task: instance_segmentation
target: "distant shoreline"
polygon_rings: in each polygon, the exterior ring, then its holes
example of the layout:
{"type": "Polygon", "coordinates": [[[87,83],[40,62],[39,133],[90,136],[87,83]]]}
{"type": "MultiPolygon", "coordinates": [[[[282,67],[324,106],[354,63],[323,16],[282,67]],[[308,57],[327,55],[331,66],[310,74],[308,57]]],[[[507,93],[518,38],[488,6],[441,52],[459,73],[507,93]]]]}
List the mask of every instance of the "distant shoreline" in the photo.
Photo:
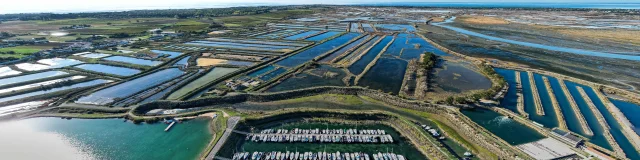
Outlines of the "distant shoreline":
{"type": "Polygon", "coordinates": [[[221,8],[244,7],[278,6],[298,6],[313,5],[336,6],[343,6],[347,7],[351,6],[384,7],[406,7],[429,8],[440,8],[463,9],[480,9],[503,8],[526,9],[592,9],[615,10],[640,10],[640,3],[535,3],[527,2],[517,3],[509,2],[505,3],[493,2],[412,2],[388,2],[386,3],[354,3],[332,4],[297,4],[275,3],[241,3],[219,4],[194,4],[167,6],[146,6],[134,7],[122,9],[97,9],[93,10],[77,9],[62,9],[55,11],[50,10],[46,11],[32,11],[28,12],[12,11],[5,13],[0,13],[0,15],[9,14],[28,14],[51,13],[56,14],[79,13],[119,12],[142,10],[162,10],[183,9],[187,10],[192,9],[210,9],[221,8]]]}

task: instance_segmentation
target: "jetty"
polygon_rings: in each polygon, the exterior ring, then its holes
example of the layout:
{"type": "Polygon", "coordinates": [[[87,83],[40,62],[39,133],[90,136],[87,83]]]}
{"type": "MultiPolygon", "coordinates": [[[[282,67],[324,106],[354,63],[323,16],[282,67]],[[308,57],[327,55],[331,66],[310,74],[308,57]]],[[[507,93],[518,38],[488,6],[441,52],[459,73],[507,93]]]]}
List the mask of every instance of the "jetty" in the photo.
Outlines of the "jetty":
{"type": "Polygon", "coordinates": [[[593,132],[587,123],[580,109],[575,101],[575,100],[569,91],[563,79],[558,79],[558,81],[573,110],[576,115],[584,133],[591,136],[593,135],[593,132]]]}
{"type": "Polygon", "coordinates": [[[522,90],[522,85],[520,73],[519,71],[515,71],[516,76],[517,96],[517,109],[520,114],[526,118],[530,117],[529,116],[524,109],[524,96],[522,90]]]}
{"type": "MultiPolygon", "coordinates": [[[[631,127],[632,125],[625,115],[612,103],[610,101],[603,93],[598,90],[594,90],[595,92],[609,112],[614,116],[618,124],[623,128],[622,132],[625,136],[631,143],[637,152],[640,152],[640,138],[631,127]]],[[[591,86],[594,88],[599,88],[596,86],[591,86]]]]}
{"type": "Polygon", "coordinates": [[[558,126],[559,128],[564,130],[568,130],[567,124],[566,123],[566,119],[565,119],[561,108],[553,90],[547,77],[545,76],[543,76],[543,80],[549,96],[553,106],[555,112],[557,116],[558,126]]]}
{"type": "Polygon", "coordinates": [[[536,86],[534,75],[531,71],[527,71],[530,84],[530,87],[533,95],[535,107],[536,109],[536,114],[539,115],[543,116],[545,115],[541,100],[539,95],[538,90],[536,86]]]}
{"type": "Polygon", "coordinates": [[[583,88],[579,86],[575,86],[580,93],[583,99],[585,100],[589,107],[596,117],[598,122],[602,126],[604,131],[603,132],[604,136],[608,142],[612,147],[615,154],[619,157],[626,157],[626,155],[619,145],[613,137],[610,132],[611,128],[610,127],[600,112],[596,107],[592,100],[588,96],[585,92],[583,88]]]}
{"type": "Polygon", "coordinates": [[[169,124],[170,125],[166,127],[164,131],[166,132],[169,131],[176,122],[177,121],[173,121],[169,124]]]}

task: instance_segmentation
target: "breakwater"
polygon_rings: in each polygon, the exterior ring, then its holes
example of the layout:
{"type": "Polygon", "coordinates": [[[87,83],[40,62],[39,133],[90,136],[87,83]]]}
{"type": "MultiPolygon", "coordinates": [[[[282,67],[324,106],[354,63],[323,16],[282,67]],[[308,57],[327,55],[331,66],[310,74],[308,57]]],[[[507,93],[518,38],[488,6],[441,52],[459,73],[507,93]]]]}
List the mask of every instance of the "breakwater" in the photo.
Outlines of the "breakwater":
{"type": "Polygon", "coordinates": [[[592,100],[590,98],[585,92],[583,88],[577,85],[577,89],[582,97],[586,102],[590,109],[594,114],[595,115],[598,122],[603,128],[603,132],[604,136],[609,144],[611,145],[615,154],[619,157],[626,157],[625,153],[613,137],[610,131],[611,127],[608,124],[604,118],[604,117],[596,107],[592,100]]]}
{"type": "MultiPolygon", "coordinates": [[[[627,139],[628,139],[635,149],[636,151],[640,153],[640,137],[631,127],[631,123],[623,113],[601,92],[598,90],[594,90],[594,91],[606,108],[609,113],[615,118],[617,122],[622,128],[622,132],[627,139]]],[[[595,86],[594,86],[593,88],[599,88],[595,86]]]]}
{"type": "Polygon", "coordinates": [[[528,74],[530,85],[532,87],[530,87],[533,94],[534,101],[536,112],[537,115],[541,115],[543,116],[545,115],[541,100],[537,89],[533,73],[529,71],[528,70],[528,74]]]}
{"type": "Polygon", "coordinates": [[[587,135],[591,136],[593,135],[593,131],[591,129],[588,125],[585,118],[582,113],[577,104],[575,100],[568,89],[563,79],[558,79],[558,81],[570,104],[576,115],[584,133],[587,135]]]}
{"type": "Polygon", "coordinates": [[[521,76],[519,71],[515,71],[516,80],[517,96],[517,110],[520,114],[526,118],[530,117],[529,116],[528,112],[527,114],[524,108],[524,96],[522,91],[522,87],[521,76]]]}
{"type": "Polygon", "coordinates": [[[543,78],[545,86],[546,87],[550,98],[553,105],[554,110],[557,116],[558,125],[560,129],[567,130],[568,130],[567,124],[563,113],[561,108],[549,81],[547,77],[543,77],[543,78]]]}

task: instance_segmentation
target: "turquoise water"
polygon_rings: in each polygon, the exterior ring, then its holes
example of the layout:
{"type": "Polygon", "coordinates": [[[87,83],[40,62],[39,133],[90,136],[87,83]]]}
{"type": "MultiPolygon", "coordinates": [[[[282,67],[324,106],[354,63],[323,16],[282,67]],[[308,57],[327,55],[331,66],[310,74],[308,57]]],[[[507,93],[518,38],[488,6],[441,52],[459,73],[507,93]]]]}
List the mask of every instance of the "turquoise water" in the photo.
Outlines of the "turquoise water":
{"type": "Polygon", "coordinates": [[[152,87],[174,79],[185,73],[179,69],[175,68],[170,68],[155,72],[145,76],[141,77],[104,89],[98,91],[86,96],[80,98],[75,102],[78,103],[93,104],[102,105],[113,102],[118,98],[125,98],[134,94],[152,87]]]}
{"type": "MultiPolygon", "coordinates": [[[[534,96],[532,90],[532,86],[530,85],[529,76],[527,72],[520,72],[522,82],[524,98],[525,111],[529,114],[530,119],[545,126],[545,127],[550,128],[558,127],[557,120],[555,116],[552,117],[548,115],[547,114],[548,111],[553,111],[553,108],[544,108],[544,105],[543,108],[546,109],[552,109],[550,110],[545,110],[545,116],[539,116],[536,112],[536,108],[534,100],[534,96]]],[[[538,90],[539,95],[542,95],[542,90],[539,90],[540,86],[536,82],[536,87],[538,90]]],[[[542,80],[541,76],[539,80],[535,79],[533,79],[537,82],[538,81],[542,81],[542,80]]],[[[544,95],[549,95],[546,92],[546,87],[544,95]]],[[[542,96],[540,96],[541,100],[542,103],[542,96]]],[[[548,98],[546,102],[549,102],[548,98]]]]}
{"type": "Polygon", "coordinates": [[[461,110],[462,113],[468,117],[473,121],[488,130],[492,133],[504,140],[512,145],[517,145],[535,141],[545,138],[544,136],[540,134],[536,131],[530,128],[496,112],[486,109],[481,108],[477,108],[473,110],[461,110]]]}
{"type": "MultiPolygon", "coordinates": [[[[567,87],[577,104],[586,120],[594,134],[593,136],[589,137],[590,139],[589,141],[595,144],[610,150],[612,149],[611,145],[606,141],[606,139],[603,134],[604,131],[602,126],[599,123],[594,113],[592,112],[587,103],[582,97],[580,93],[578,91],[576,87],[579,85],[573,82],[564,80],[567,87]]],[[[595,103],[594,99],[591,100],[595,103]]]]}
{"type": "Polygon", "coordinates": [[[509,86],[508,90],[504,98],[501,100],[500,105],[502,107],[510,110],[513,112],[518,113],[517,108],[517,87],[515,71],[506,69],[498,68],[494,68],[496,72],[500,75],[505,79],[509,86]]]}
{"type": "Polygon", "coordinates": [[[388,43],[394,38],[391,36],[387,36],[377,44],[366,53],[357,61],[349,67],[349,71],[354,74],[357,75],[361,74],[364,70],[367,65],[381,52],[384,47],[388,45],[388,43]]]}
{"type": "Polygon", "coordinates": [[[139,70],[128,68],[120,67],[104,65],[100,64],[81,64],[83,65],[74,66],[74,67],[82,69],[87,70],[104,73],[122,76],[130,76],[142,72],[139,70]]]}
{"type": "Polygon", "coordinates": [[[35,118],[24,120],[0,123],[0,128],[4,128],[0,135],[0,147],[3,159],[102,159],[125,160],[152,159],[198,159],[200,153],[212,138],[211,134],[207,126],[209,121],[203,119],[188,121],[174,125],[169,132],[163,132],[167,124],[143,124],[137,125],[125,122],[121,119],[97,119],[93,120],[81,119],[66,120],[58,118],[35,118]],[[36,155],[28,151],[37,151],[36,155]]]}
{"type": "MultiPolygon", "coordinates": [[[[294,67],[304,63],[337,47],[343,45],[350,40],[360,35],[361,34],[355,33],[348,33],[341,36],[323,43],[318,45],[314,47],[303,51],[287,58],[276,63],[277,64],[283,66],[290,67],[294,67]]],[[[333,32],[328,32],[324,34],[332,33],[333,32]]],[[[336,34],[341,32],[335,32],[336,34]]]]}
{"type": "Polygon", "coordinates": [[[408,62],[398,59],[380,58],[376,63],[359,81],[358,85],[363,86],[367,86],[372,89],[376,90],[380,90],[386,93],[391,93],[395,95],[399,93],[401,87],[408,62]]]}
{"type": "Polygon", "coordinates": [[[315,34],[321,31],[309,31],[307,32],[306,32],[299,34],[284,38],[286,40],[297,40],[297,39],[305,37],[310,35],[315,34]]]}
{"type": "Polygon", "coordinates": [[[9,78],[1,79],[0,80],[0,86],[3,86],[13,84],[30,81],[33,80],[41,79],[58,76],[63,75],[67,75],[68,73],[60,71],[46,71],[48,72],[44,72],[26,75],[18,76],[9,78]]]}
{"type": "Polygon", "coordinates": [[[609,100],[623,113],[630,122],[632,125],[631,129],[635,130],[636,134],[640,134],[640,116],[636,116],[640,114],[640,105],[624,101],[613,99],[610,98],[609,100]]]}
{"type": "Polygon", "coordinates": [[[519,41],[502,38],[487,35],[459,28],[447,25],[445,23],[452,23],[455,17],[452,18],[445,21],[447,22],[438,23],[434,23],[434,25],[449,29],[460,33],[482,38],[490,40],[519,45],[535,48],[543,49],[562,52],[566,52],[576,54],[592,56],[611,58],[631,60],[640,61],[640,56],[632,55],[626,55],[611,53],[601,52],[571,48],[562,47],[545,45],[541,44],[526,42],[519,41]]]}
{"type": "Polygon", "coordinates": [[[637,152],[629,140],[624,136],[622,127],[617,121],[613,115],[608,111],[604,104],[599,98],[595,92],[597,92],[593,88],[584,85],[578,84],[580,86],[585,90],[585,92],[592,101],[596,107],[603,116],[607,124],[611,127],[610,132],[615,140],[622,149],[628,158],[633,159],[640,159],[640,153],[637,152]]]}
{"type": "MultiPolygon", "coordinates": [[[[543,80],[542,75],[535,73],[534,72],[534,77],[536,85],[545,115],[546,119],[548,119],[545,126],[549,128],[558,127],[557,115],[556,114],[548,91],[543,80]]],[[[541,122],[544,121],[543,119],[541,122]]]]}
{"type": "Polygon", "coordinates": [[[30,97],[42,95],[55,92],[68,90],[77,88],[93,86],[100,84],[107,83],[110,81],[99,79],[96,80],[94,80],[86,82],[79,83],[67,86],[60,87],[48,89],[49,90],[44,90],[32,92],[27,93],[13,96],[0,98],[0,103],[30,97]]]}
{"type": "Polygon", "coordinates": [[[332,32],[327,32],[319,35],[308,38],[305,40],[314,41],[321,41],[325,39],[336,35],[341,33],[342,32],[338,32],[330,31],[332,32]]]}
{"type": "Polygon", "coordinates": [[[160,61],[155,61],[143,59],[134,58],[130,57],[118,56],[113,56],[111,57],[103,58],[104,60],[120,62],[134,64],[150,66],[156,66],[164,62],[160,61]]]}

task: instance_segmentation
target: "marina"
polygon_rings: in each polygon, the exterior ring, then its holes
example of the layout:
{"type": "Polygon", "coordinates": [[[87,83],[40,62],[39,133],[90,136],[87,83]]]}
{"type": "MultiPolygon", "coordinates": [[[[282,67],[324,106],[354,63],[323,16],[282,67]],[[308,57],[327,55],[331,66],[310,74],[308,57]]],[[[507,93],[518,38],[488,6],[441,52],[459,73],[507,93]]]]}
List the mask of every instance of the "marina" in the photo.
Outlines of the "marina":
{"type": "Polygon", "coordinates": [[[352,153],[345,153],[337,152],[333,153],[321,152],[281,152],[273,151],[271,152],[242,152],[234,154],[232,160],[408,160],[402,155],[391,153],[381,153],[381,152],[370,154],[358,152],[352,153]]]}
{"type": "Polygon", "coordinates": [[[393,138],[389,135],[385,134],[385,130],[367,130],[345,129],[317,129],[300,129],[296,128],[292,130],[286,130],[280,129],[276,130],[272,129],[264,130],[257,134],[251,134],[246,137],[254,142],[292,142],[315,143],[393,143],[393,138]]]}

